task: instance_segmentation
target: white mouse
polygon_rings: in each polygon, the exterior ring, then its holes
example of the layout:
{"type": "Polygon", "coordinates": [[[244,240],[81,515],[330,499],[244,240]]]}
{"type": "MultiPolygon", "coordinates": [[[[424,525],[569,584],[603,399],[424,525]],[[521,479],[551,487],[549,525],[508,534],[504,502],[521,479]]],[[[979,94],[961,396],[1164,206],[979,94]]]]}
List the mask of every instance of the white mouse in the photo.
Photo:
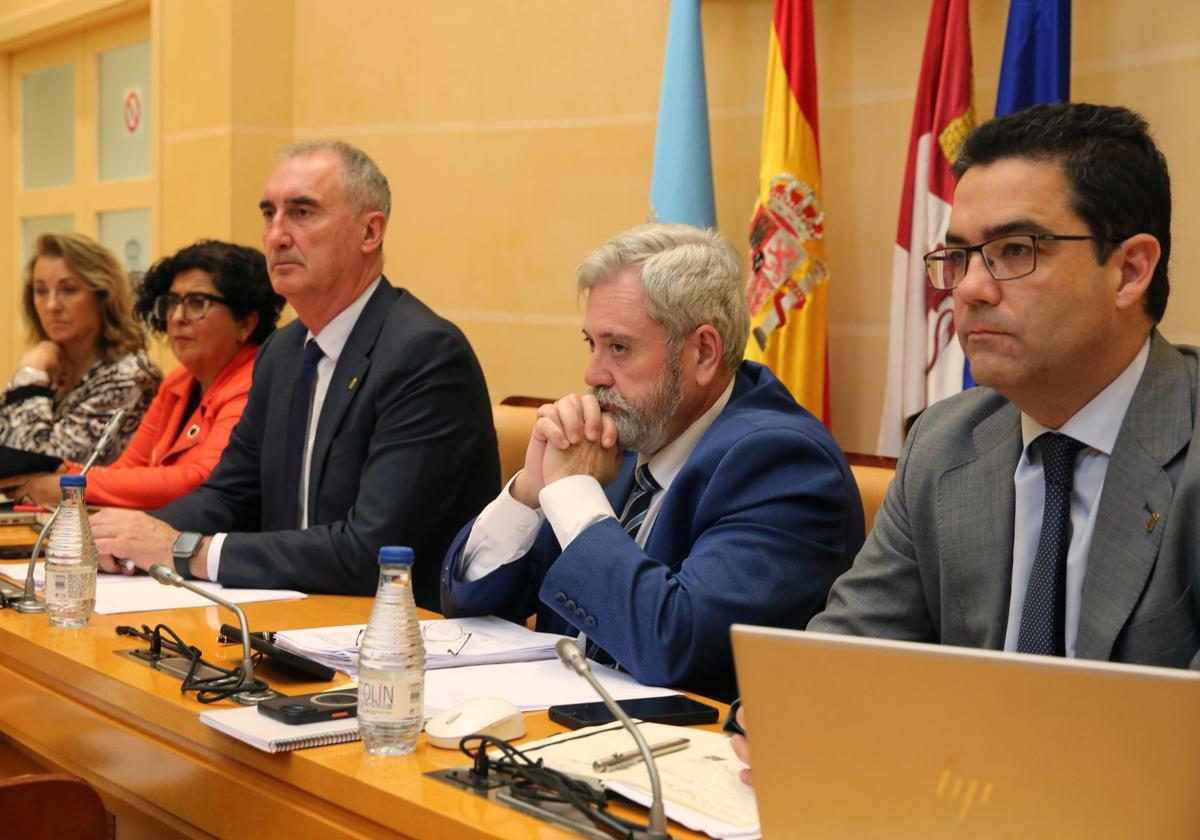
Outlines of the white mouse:
{"type": "Polygon", "coordinates": [[[503,699],[482,697],[464,701],[445,712],[430,718],[425,727],[428,743],[434,747],[457,750],[463,737],[475,734],[486,734],[506,740],[512,740],[523,737],[526,733],[523,714],[518,707],[503,699]]]}

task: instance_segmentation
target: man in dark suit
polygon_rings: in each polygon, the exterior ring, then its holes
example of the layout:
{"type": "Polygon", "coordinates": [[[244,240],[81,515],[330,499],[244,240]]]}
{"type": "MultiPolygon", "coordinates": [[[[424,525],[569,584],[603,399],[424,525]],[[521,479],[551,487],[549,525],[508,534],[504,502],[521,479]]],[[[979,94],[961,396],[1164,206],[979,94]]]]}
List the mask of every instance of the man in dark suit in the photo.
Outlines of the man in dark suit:
{"type": "Polygon", "coordinates": [[[587,256],[579,270],[579,291],[588,295],[583,330],[591,355],[584,377],[593,392],[541,407],[522,470],[480,517],[460,532],[442,569],[443,611],[449,616],[494,613],[519,623],[536,610],[538,629],[586,636],[586,654],[604,664],[617,664],[645,683],[683,686],[715,697],[730,697],[735,690],[728,628],[734,621],[800,627],[824,603],[829,586],[862,544],[862,504],[845,458],[821,423],[799,406],[769,369],[741,360],[749,328],[740,256],[717,232],[675,225],[651,225],[626,232],[587,256]]]}
{"type": "Polygon", "coordinates": [[[391,204],[387,181],[367,155],[345,143],[325,142],[289,147],[267,183],[260,206],[264,222],[263,239],[273,286],[295,309],[299,319],[273,334],[260,351],[247,407],[218,466],[204,486],[153,514],[104,510],[93,519],[97,542],[107,571],[123,558],[127,572],[172,558],[180,574],[242,587],[288,587],[310,592],[371,594],[377,581],[376,551],[387,543],[413,546],[416,558],[414,586],[418,605],[437,608],[437,566],[457,528],[496,492],[499,467],[489,399],[478,361],[459,330],[382,276],[383,242],[391,204]]]}
{"type": "Polygon", "coordinates": [[[1040,106],[985,123],[966,139],[953,167],[958,181],[945,247],[925,256],[933,286],[954,291],[956,330],[979,387],[929,407],[910,431],[894,480],[863,550],[831,591],[828,608],[809,623],[809,630],[1151,665],[1200,668],[1200,537],[1196,507],[1200,494],[1200,443],[1197,426],[1198,350],[1169,344],[1155,329],[1167,306],[1171,202],[1168,168],[1141,117],[1123,108],[1073,103],[1040,106]]]}

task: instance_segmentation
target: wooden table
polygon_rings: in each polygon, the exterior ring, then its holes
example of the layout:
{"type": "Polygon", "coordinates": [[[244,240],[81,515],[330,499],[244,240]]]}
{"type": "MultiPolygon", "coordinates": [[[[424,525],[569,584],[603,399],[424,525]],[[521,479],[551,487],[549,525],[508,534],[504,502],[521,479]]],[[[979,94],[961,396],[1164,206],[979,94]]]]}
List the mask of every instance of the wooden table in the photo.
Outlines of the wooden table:
{"type": "MultiPolygon", "coordinates": [[[[93,617],[89,626],[80,630],[51,629],[45,616],[0,610],[0,737],[50,769],[76,774],[94,785],[117,818],[119,837],[205,836],[296,839],[309,837],[562,838],[577,836],[422,775],[427,771],[467,764],[461,753],[430,748],[422,737],[413,756],[399,759],[372,758],[358,742],[278,754],[263,753],[201,724],[197,715],[204,707],[179,691],[179,680],[114,652],[144,646],[136,640],[116,635],[116,626],[166,623],[187,642],[201,647],[207,660],[232,666],[240,660],[240,646],[220,647],[216,642],[219,626],[233,617],[216,607],[93,617]]],[[[304,601],[251,604],[244,606],[252,629],[283,629],[365,622],[371,605],[370,598],[315,596],[304,601]]],[[[543,713],[526,714],[527,742],[563,730],[543,713]]],[[[305,683],[262,671],[273,687],[289,695],[319,690],[330,684],[305,683]]],[[[700,837],[673,825],[675,837],[700,837]]]]}

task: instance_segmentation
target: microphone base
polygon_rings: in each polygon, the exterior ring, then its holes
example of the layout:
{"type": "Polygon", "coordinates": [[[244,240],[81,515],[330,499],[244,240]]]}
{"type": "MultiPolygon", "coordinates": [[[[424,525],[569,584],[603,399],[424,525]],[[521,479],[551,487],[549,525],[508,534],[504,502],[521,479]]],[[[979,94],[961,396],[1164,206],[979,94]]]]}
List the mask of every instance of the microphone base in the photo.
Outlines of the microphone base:
{"type": "Polygon", "coordinates": [[[269,689],[258,691],[245,691],[232,694],[231,698],[240,704],[248,706],[256,706],[261,702],[277,696],[277,692],[269,689]]]}
{"type": "Polygon", "coordinates": [[[36,598],[30,599],[23,598],[10,606],[18,612],[24,614],[37,614],[46,612],[46,606],[44,602],[36,600],[36,598]]]}

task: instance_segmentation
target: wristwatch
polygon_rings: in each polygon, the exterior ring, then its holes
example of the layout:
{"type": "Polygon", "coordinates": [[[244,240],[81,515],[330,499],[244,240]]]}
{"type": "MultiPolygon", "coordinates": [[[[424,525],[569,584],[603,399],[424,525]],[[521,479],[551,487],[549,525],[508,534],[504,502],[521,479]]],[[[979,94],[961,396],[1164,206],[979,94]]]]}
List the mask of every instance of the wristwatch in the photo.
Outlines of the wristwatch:
{"type": "Polygon", "coordinates": [[[182,532],[175,541],[172,548],[172,555],[176,571],[187,580],[196,579],[190,570],[190,561],[199,548],[203,539],[203,534],[196,532],[182,532]]]}

